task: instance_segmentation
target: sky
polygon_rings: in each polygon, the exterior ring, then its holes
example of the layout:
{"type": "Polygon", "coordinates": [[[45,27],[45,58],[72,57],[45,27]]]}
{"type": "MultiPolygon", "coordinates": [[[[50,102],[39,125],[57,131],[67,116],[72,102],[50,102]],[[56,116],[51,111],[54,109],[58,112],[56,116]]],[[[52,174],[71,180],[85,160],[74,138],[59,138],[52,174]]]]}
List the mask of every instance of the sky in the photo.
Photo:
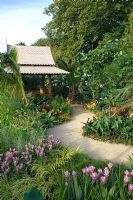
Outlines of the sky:
{"type": "Polygon", "coordinates": [[[35,42],[37,39],[47,37],[44,33],[41,28],[45,26],[51,19],[52,18],[48,16],[43,14],[44,8],[51,4],[54,0],[0,0],[0,52],[5,52],[6,50],[6,40],[8,44],[17,44],[21,42],[25,42],[26,45],[29,45],[35,42]]]}

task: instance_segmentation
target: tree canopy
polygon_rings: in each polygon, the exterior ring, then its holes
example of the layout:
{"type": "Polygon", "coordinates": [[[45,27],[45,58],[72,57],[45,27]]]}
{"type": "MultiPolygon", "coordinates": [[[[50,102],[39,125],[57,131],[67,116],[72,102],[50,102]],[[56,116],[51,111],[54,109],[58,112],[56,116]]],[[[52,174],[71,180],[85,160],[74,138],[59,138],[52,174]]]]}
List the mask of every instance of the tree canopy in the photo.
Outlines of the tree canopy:
{"type": "Polygon", "coordinates": [[[65,60],[69,60],[70,63],[75,63],[79,57],[80,54],[85,53],[96,48],[98,45],[99,41],[103,40],[105,34],[110,33],[114,37],[120,38],[122,36],[125,29],[125,24],[127,23],[129,15],[133,7],[133,2],[129,0],[126,1],[124,0],[117,1],[113,0],[98,0],[100,1],[94,0],[55,0],[46,10],[45,8],[45,13],[53,17],[51,22],[47,24],[44,28],[46,34],[55,50],[56,54],[58,53],[58,57],[62,56],[65,60]]]}
{"type": "Polygon", "coordinates": [[[49,40],[46,38],[41,38],[37,40],[31,45],[34,46],[49,46],[49,40]]]}

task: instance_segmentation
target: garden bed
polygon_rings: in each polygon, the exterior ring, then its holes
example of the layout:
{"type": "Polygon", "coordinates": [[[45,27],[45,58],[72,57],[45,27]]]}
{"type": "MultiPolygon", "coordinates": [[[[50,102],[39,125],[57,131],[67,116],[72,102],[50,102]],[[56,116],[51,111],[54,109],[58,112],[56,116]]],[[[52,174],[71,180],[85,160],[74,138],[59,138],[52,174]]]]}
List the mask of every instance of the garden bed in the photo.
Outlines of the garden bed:
{"type": "Polygon", "coordinates": [[[114,199],[121,199],[125,200],[132,199],[133,195],[133,170],[125,167],[121,165],[114,165],[108,162],[103,162],[91,159],[85,155],[69,148],[63,146],[58,138],[54,139],[50,137],[48,139],[44,138],[40,138],[38,144],[28,143],[21,152],[16,149],[9,149],[9,151],[5,152],[1,155],[1,175],[0,179],[1,189],[0,187],[1,200],[23,200],[24,194],[32,188],[36,188],[40,192],[44,199],[51,200],[61,199],[66,200],[80,200],[87,199],[85,200],[96,199],[106,199],[110,200],[114,199]]]}
{"type": "Polygon", "coordinates": [[[91,138],[103,141],[118,143],[121,143],[133,145],[133,117],[113,116],[104,115],[97,118],[94,117],[92,121],[88,120],[86,124],[84,125],[83,130],[83,135],[86,136],[91,137],[91,138]]]}

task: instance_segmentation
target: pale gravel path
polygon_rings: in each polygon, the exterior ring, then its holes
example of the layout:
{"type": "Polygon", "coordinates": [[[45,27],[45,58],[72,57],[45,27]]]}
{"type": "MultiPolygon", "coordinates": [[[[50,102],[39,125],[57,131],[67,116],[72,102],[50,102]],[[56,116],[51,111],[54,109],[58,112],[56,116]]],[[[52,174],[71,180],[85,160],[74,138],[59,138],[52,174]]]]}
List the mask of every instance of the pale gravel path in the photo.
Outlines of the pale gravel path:
{"type": "Polygon", "coordinates": [[[71,120],[61,125],[54,126],[54,127],[47,130],[49,134],[54,136],[58,136],[61,140],[63,142],[69,146],[80,149],[90,157],[96,159],[104,161],[105,160],[109,160],[115,163],[125,163],[126,165],[130,165],[129,162],[128,156],[131,156],[133,153],[133,146],[120,144],[112,144],[94,140],[90,138],[84,137],[82,135],[82,128],[84,124],[87,120],[88,118],[92,119],[94,115],[90,112],[86,111],[79,107],[74,107],[73,105],[73,112],[71,120]]]}

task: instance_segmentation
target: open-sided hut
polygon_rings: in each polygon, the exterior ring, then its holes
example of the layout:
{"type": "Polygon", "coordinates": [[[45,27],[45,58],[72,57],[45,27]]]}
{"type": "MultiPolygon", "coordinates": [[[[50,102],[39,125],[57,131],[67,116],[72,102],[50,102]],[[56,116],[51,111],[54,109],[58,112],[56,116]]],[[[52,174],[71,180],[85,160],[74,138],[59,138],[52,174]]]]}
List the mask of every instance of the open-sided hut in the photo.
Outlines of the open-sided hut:
{"type": "MultiPolygon", "coordinates": [[[[42,75],[43,85],[45,85],[45,77],[47,74],[48,78],[48,95],[51,96],[52,94],[52,85],[51,76],[54,75],[64,74],[68,74],[70,72],[68,72],[57,67],[56,68],[55,62],[52,55],[51,50],[49,46],[42,46],[44,47],[36,46],[27,46],[13,45],[9,45],[7,46],[7,50],[9,53],[11,49],[14,48],[16,49],[17,53],[17,61],[20,66],[20,73],[24,75],[42,75]]],[[[39,91],[43,93],[44,92],[44,88],[40,87],[43,88],[39,91]]]]}

